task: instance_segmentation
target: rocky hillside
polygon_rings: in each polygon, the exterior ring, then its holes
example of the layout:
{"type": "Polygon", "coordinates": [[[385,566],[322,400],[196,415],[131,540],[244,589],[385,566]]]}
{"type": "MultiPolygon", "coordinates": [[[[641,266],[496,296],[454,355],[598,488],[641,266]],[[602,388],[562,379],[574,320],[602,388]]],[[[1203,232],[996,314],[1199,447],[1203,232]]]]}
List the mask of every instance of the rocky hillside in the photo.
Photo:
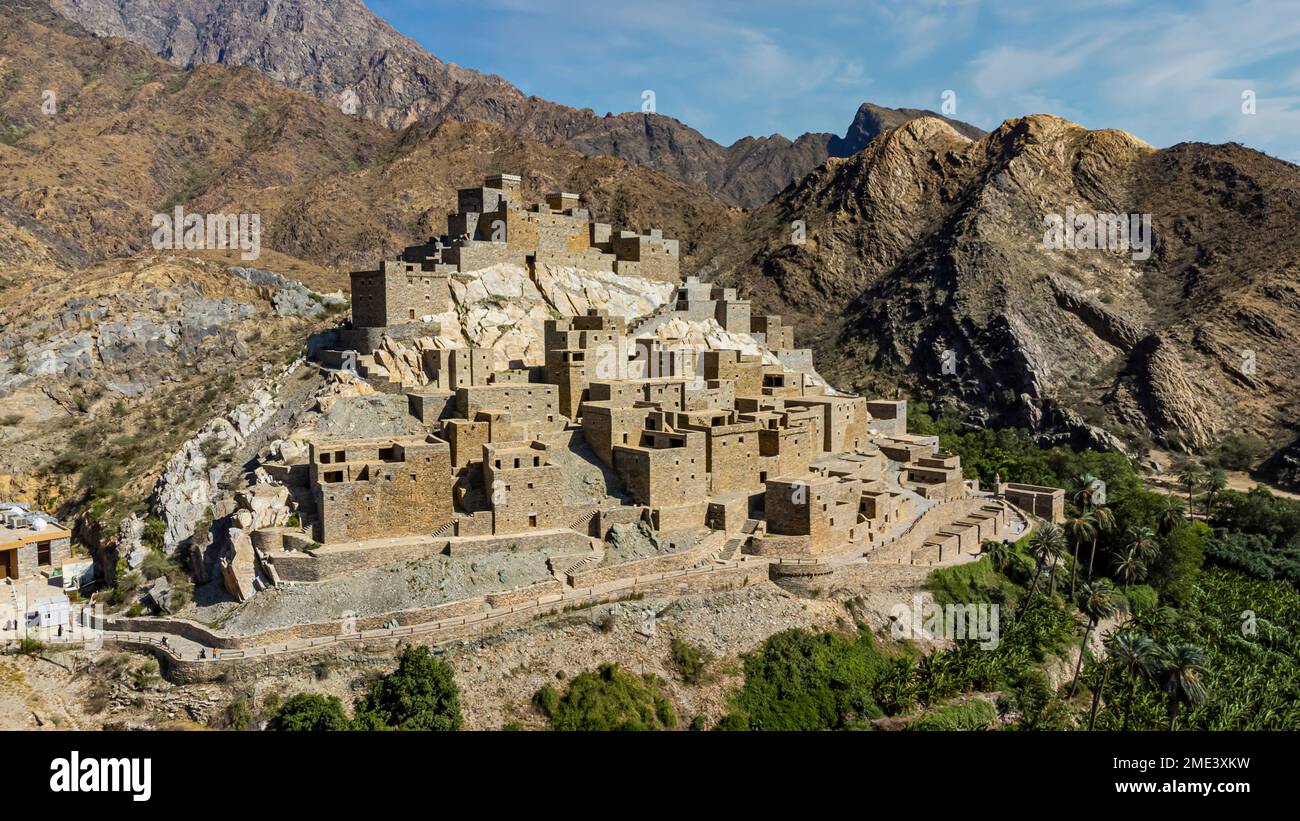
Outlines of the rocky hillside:
{"type": "MultiPolygon", "coordinates": [[[[375,16],[360,0],[131,0],[51,0],[57,12],[98,35],[118,37],[137,43],[184,70],[214,63],[255,68],[273,80],[338,106],[351,102],[359,115],[396,130],[417,122],[433,125],[449,120],[489,122],[527,139],[638,163],[710,192],[727,203],[748,207],[760,205],[830,156],[851,156],[882,130],[930,112],[863,105],[844,137],[823,133],[804,134],[792,141],[780,135],[743,139],[727,147],[712,141],[676,119],[658,114],[627,113],[599,116],[591,109],[575,109],[524,94],[504,79],[443,62],[375,16]]],[[[954,122],[953,126],[973,137],[983,133],[972,126],[954,122]]]]}
{"type": "MultiPolygon", "coordinates": [[[[151,255],[102,263],[18,294],[8,292],[0,310],[0,498],[27,497],[65,516],[91,509],[82,538],[92,544],[111,534],[93,532],[96,527],[111,527],[127,513],[141,510],[170,453],[215,415],[240,404],[258,380],[298,358],[307,334],[332,326],[346,306],[342,299],[315,294],[296,282],[258,268],[236,268],[192,258],[151,255]]],[[[214,440],[205,455],[211,464],[231,455],[226,443],[214,440]]]]}
{"type": "Polygon", "coordinates": [[[1294,436],[1300,393],[1300,241],[1293,229],[1300,217],[1300,168],[1236,145],[1183,144],[1159,151],[1120,131],[1090,131],[1054,116],[1034,116],[1010,121],[977,141],[936,120],[920,118],[888,132],[851,159],[831,159],[748,219],[735,246],[717,252],[705,265],[767,307],[801,316],[832,380],[874,391],[905,390],[954,397],[975,416],[1108,442],[1113,432],[1132,448],[1156,441],[1200,450],[1236,433],[1256,434],[1278,447],[1294,436]],[[1150,252],[1045,247],[1046,217],[1071,213],[1150,214],[1150,252]]]}
{"type": "Polygon", "coordinates": [[[612,222],[637,227],[656,226],[681,239],[688,259],[703,240],[726,232],[739,213],[698,190],[641,166],[532,142],[487,123],[447,122],[392,131],[272,82],[251,69],[204,66],[187,72],[122,41],[89,37],[62,18],[41,17],[36,3],[0,10],[0,80],[8,90],[0,104],[5,131],[0,150],[0,278],[33,277],[32,266],[70,270],[89,261],[151,250],[152,215],[181,206],[189,212],[259,213],[266,264],[322,287],[340,288],[344,272],[445,229],[446,212],[453,210],[456,187],[471,185],[495,170],[523,174],[529,196],[558,188],[585,192],[592,212],[612,222]],[[49,115],[40,108],[45,90],[53,91],[57,108],[49,115]]]}

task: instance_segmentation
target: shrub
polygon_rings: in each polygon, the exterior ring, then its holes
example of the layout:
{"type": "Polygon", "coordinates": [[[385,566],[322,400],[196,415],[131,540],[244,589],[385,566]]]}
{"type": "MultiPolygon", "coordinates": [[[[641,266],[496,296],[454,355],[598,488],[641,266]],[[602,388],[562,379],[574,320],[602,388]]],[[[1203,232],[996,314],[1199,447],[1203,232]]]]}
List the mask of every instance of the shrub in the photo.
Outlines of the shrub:
{"type": "Polygon", "coordinates": [[[930,712],[908,725],[909,730],[936,731],[976,731],[988,729],[997,717],[997,711],[993,704],[981,699],[975,699],[961,704],[940,708],[930,712]]]}
{"type": "Polygon", "coordinates": [[[359,727],[366,729],[430,730],[440,731],[460,729],[462,721],[458,691],[450,665],[432,655],[427,646],[407,646],[401,654],[398,670],[371,684],[368,693],[357,702],[355,719],[359,727]]]}
{"type": "Polygon", "coordinates": [[[19,641],[18,654],[34,657],[44,653],[46,649],[45,644],[39,640],[31,637],[24,637],[19,641]]]}
{"type": "Polygon", "coordinates": [[[1123,592],[1129,604],[1129,608],[1133,615],[1138,616],[1155,610],[1158,603],[1158,595],[1155,589],[1148,585],[1136,585],[1123,592]]]}
{"type": "Polygon", "coordinates": [[[340,699],[335,696],[325,696],[308,693],[299,693],[291,698],[282,705],[267,729],[279,731],[341,731],[349,728],[349,722],[344,712],[340,699]]]}
{"type": "Polygon", "coordinates": [[[720,727],[771,730],[804,730],[843,729],[864,720],[884,715],[878,699],[889,679],[890,661],[878,653],[869,633],[863,632],[855,636],[837,632],[815,634],[799,629],[791,629],[769,637],[757,651],[744,659],[745,682],[733,701],[732,717],[720,722],[720,727]]]}
{"type": "Polygon", "coordinates": [[[705,671],[710,659],[707,655],[680,638],[674,638],[671,647],[672,657],[684,681],[691,684],[696,684],[703,680],[705,671]]]}
{"type": "Polygon", "coordinates": [[[549,721],[552,729],[574,731],[631,731],[669,729],[676,727],[678,722],[675,710],[662,691],[663,681],[650,674],[639,676],[621,669],[615,664],[605,663],[595,671],[584,671],[570,681],[567,694],[562,696],[550,685],[545,686],[534,695],[534,704],[549,721]]]}
{"type": "Polygon", "coordinates": [[[1017,598],[1016,587],[994,569],[991,561],[981,560],[933,570],[927,579],[926,586],[934,595],[937,604],[958,603],[992,603],[1012,605],[1017,598]]]}
{"type": "Polygon", "coordinates": [[[1226,470],[1243,471],[1249,470],[1268,448],[1267,444],[1257,436],[1239,433],[1226,435],[1218,444],[1208,461],[1211,466],[1222,468],[1226,470]]]}

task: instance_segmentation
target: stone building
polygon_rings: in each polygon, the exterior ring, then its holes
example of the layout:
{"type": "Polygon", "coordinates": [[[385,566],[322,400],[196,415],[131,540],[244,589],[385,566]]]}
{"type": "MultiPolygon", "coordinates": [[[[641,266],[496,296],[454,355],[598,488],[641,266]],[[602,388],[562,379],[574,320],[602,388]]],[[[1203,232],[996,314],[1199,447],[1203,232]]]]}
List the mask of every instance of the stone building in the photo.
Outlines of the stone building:
{"type": "Polygon", "coordinates": [[[680,266],[678,241],[664,238],[660,229],[650,229],[642,233],[626,230],[613,231],[609,224],[594,222],[579,193],[555,192],[547,193],[541,202],[526,204],[521,193],[522,180],[518,175],[497,174],[487,177],[482,185],[457,190],[457,211],[448,215],[448,234],[405,249],[396,262],[425,271],[443,273],[476,271],[501,263],[535,266],[541,264],[570,266],[596,272],[609,272],[676,283],[680,266]]]}
{"type": "Polygon", "coordinates": [[[586,315],[547,320],[544,325],[545,373],[548,382],[559,387],[559,412],[573,420],[579,417],[582,402],[587,398],[587,386],[594,381],[622,380],[627,379],[631,346],[623,319],[591,308],[586,315]]]}
{"type": "Polygon", "coordinates": [[[309,452],[309,475],[316,516],[314,539],[321,544],[361,541],[395,536],[428,535],[452,519],[452,475],[449,443],[433,437],[408,437],[312,441],[309,452]]]}
{"type": "Polygon", "coordinates": [[[943,499],[956,498],[964,493],[964,478],[959,456],[940,450],[928,455],[917,458],[909,463],[905,470],[906,474],[905,485],[917,491],[924,499],[943,499]]]}
{"type": "Polygon", "coordinates": [[[707,503],[708,481],[703,435],[695,432],[642,430],[632,443],[613,445],[613,467],[623,481],[628,492],[636,502],[650,508],[653,523],[658,530],[669,531],[702,526],[707,503]]]}
{"type": "Polygon", "coordinates": [[[483,484],[491,502],[493,532],[499,534],[524,532],[532,529],[561,527],[566,523],[568,510],[562,496],[563,479],[561,468],[552,462],[549,446],[541,441],[528,441],[483,445],[483,484]]]}
{"type": "Polygon", "coordinates": [[[1003,498],[1020,508],[1049,521],[1059,523],[1064,522],[1064,498],[1065,494],[1064,489],[1015,483],[1004,483],[999,481],[995,487],[995,495],[1003,498]]]}

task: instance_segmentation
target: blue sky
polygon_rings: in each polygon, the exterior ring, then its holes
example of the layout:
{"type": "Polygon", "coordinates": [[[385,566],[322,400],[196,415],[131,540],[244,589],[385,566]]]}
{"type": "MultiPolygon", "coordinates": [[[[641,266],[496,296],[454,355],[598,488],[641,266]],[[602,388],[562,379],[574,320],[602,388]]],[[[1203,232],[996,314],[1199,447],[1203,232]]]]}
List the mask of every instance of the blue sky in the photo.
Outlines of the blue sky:
{"type": "Polygon", "coordinates": [[[843,132],[860,102],[940,110],[946,90],[955,94],[955,117],[989,130],[1008,117],[1051,112],[1092,128],[1119,127],[1159,147],[1187,140],[1237,141],[1293,162],[1300,162],[1300,4],[1275,0],[1179,2],[1112,0],[846,2],[749,0],[745,3],[672,0],[477,0],[471,3],[436,0],[365,0],[373,11],[443,60],[503,76],[527,93],[599,113],[640,110],[643,91],[653,90],[657,112],[676,117],[725,145],[745,135],[783,134],[792,138],[805,131],[843,132]],[[1243,114],[1243,93],[1254,95],[1255,114],[1243,114]]]}

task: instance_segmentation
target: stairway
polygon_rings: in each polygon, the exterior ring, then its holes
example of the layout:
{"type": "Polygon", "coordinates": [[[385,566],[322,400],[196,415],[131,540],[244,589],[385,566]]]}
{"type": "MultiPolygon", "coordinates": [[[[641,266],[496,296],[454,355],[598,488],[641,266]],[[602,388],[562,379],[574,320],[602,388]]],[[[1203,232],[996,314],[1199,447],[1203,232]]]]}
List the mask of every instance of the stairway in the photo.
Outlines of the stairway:
{"type": "Polygon", "coordinates": [[[745,538],[738,537],[727,540],[716,556],[713,561],[722,562],[732,561],[740,552],[746,540],[745,538]]]}
{"type": "Polygon", "coordinates": [[[589,555],[575,562],[564,569],[565,574],[571,576],[592,568],[596,567],[603,561],[604,553],[589,555]]]}
{"type": "Polygon", "coordinates": [[[454,518],[445,523],[432,533],[432,538],[437,539],[443,538],[452,535],[456,522],[454,518]]]}
{"type": "Polygon", "coordinates": [[[571,521],[567,526],[570,530],[586,535],[590,535],[591,524],[597,513],[593,511],[582,514],[571,521]]]}

